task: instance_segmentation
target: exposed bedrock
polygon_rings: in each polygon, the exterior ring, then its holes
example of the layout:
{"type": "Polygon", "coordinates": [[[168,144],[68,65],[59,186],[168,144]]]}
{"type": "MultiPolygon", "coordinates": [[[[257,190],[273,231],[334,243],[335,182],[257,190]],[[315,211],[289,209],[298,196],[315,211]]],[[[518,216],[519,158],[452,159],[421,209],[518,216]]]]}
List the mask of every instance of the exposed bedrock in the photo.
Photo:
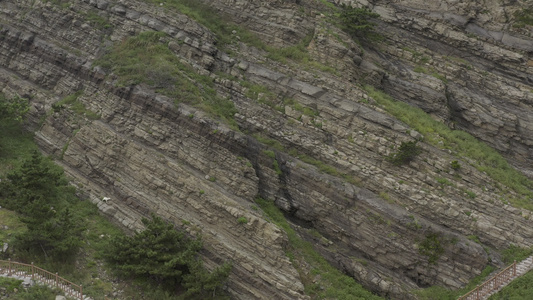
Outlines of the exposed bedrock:
{"type": "Polygon", "coordinates": [[[139,229],[141,217],[153,211],[193,234],[202,234],[205,241],[204,259],[210,267],[229,259],[234,265],[227,289],[234,299],[306,299],[300,275],[285,254],[289,242],[285,233],[258,211],[253,200],[258,196],[275,201],[300,236],[313,244],[328,261],[375,293],[397,299],[410,299],[412,290],[437,284],[450,288],[462,287],[489,263],[502,264],[499,257],[483,248],[500,250],[512,243],[524,247],[533,245],[532,213],[509,205],[500,185],[451,152],[419,141],[424,153],[408,165],[396,167],[385,159],[403,141],[422,140],[421,134],[384,112],[357,84],[371,81],[399,100],[418,106],[442,121],[470,132],[506,155],[510,162],[527,173],[531,166],[531,78],[530,53],[523,49],[532,40],[516,30],[502,35],[501,39],[482,37],[480,32],[502,32],[500,13],[485,21],[464,21],[474,4],[442,7],[424,0],[425,6],[408,1],[386,4],[376,1],[371,7],[382,15],[381,28],[389,33],[382,44],[363,50],[316,11],[312,1],[209,1],[214,7],[274,46],[294,45],[312,32],[313,38],[307,48],[313,59],[336,69],[338,74],[268,60],[264,51],[234,41],[232,57],[217,48],[216,38],[210,31],[182,14],[137,1],[78,1],[65,10],[47,1],[0,1],[0,89],[7,95],[17,94],[31,99],[31,113],[28,126],[36,131],[36,140],[43,151],[54,156],[78,185],[103,212],[127,228],[139,229]],[[94,60],[114,43],[148,29],[168,33],[167,45],[178,57],[200,73],[214,78],[218,94],[233,100],[239,112],[235,117],[240,130],[232,129],[202,111],[155,93],[147,86],[116,87],[114,76],[95,66],[94,60]],[[291,98],[302,107],[286,105],[280,110],[251,98],[241,80],[264,86],[280,100],[291,98]],[[81,89],[83,93],[77,100],[100,117],[94,121],[67,108],[53,109],[51,105],[81,89]],[[112,27],[95,29],[81,14],[88,10],[106,18],[112,27]],[[432,261],[423,249],[437,239],[443,251],[432,261]],[[461,171],[450,169],[453,160],[460,160],[461,171]],[[471,241],[467,236],[476,236],[481,244],[471,241]],[[314,113],[303,113],[302,106],[314,113]],[[237,222],[243,216],[248,223],[237,222]],[[99,200],[110,196],[108,203],[99,200]]]}

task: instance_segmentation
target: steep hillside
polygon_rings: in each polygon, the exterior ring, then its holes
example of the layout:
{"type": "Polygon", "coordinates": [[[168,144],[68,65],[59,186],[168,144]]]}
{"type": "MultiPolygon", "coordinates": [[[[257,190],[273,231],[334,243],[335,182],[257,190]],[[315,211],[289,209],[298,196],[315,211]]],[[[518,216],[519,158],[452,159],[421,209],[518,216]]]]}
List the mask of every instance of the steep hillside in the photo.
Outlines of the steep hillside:
{"type": "Polygon", "coordinates": [[[455,289],[463,287],[489,264],[502,265],[498,252],[512,244],[527,248],[533,244],[532,197],[531,169],[533,52],[532,26],[522,16],[532,13],[524,1],[491,1],[483,5],[475,1],[335,1],[367,6],[380,15],[377,28],[384,38],[380,41],[356,43],[339,28],[338,7],[328,1],[310,0],[278,1],[223,0],[217,1],[5,0],[0,2],[0,90],[9,96],[17,94],[31,100],[29,124],[42,151],[54,157],[106,215],[130,229],[141,228],[140,218],[154,212],[190,232],[201,233],[205,242],[204,258],[209,267],[229,259],[234,266],[227,289],[234,299],[308,299],[328,289],[327,275],[317,273],[317,263],[292,255],[295,236],[307,241],[332,265],[380,296],[410,299],[414,290],[434,285],[455,289]],[[404,143],[416,141],[422,152],[407,164],[397,165],[389,160],[404,143]],[[263,213],[257,203],[266,210],[272,202],[284,212],[290,228],[284,228],[271,214],[263,213]]]}

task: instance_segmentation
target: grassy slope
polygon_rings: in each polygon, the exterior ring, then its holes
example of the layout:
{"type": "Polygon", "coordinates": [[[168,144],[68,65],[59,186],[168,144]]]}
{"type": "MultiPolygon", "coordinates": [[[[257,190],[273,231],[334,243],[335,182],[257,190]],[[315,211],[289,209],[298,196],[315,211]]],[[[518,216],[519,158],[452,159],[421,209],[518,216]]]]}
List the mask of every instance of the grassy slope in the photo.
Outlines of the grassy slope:
{"type": "Polygon", "coordinates": [[[452,150],[457,157],[466,157],[472,159],[474,165],[479,171],[487,173],[492,179],[502,184],[501,191],[502,197],[509,195],[507,190],[512,190],[518,194],[518,197],[503,199],[510,202],[513,206],[520,207],[533,211],[533,203],[531,200],[533,196],[533,182],[515,169],[495,150],[466,132],[459,130],[452,130],[444,124],[434,119],[419,108],[413,107],[405,103],[394,100],[388,95],[369,86],[364,87],[369,95],[388,112],[398,119],[404,122],[419,132],[424,135],[424,141],[438,147],[442,147],[438,142],[443,142],[444,148],[452,150]]]}

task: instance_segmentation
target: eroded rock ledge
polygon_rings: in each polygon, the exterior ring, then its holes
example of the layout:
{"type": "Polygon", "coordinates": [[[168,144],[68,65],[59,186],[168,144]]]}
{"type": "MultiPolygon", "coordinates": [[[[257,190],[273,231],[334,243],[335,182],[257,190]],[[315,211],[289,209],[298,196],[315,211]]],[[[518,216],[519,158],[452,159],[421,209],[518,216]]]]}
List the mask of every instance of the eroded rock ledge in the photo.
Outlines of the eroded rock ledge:
{"type": "MultiPolygon", "coordinates": [[[[475,134],[506,154],[509,159],[527,171],[529,136],[528,102],[532,95],[525,90],[531,75],[527,54],[513,42],[471,40],[464,32],[464,9],[450,15],[434,14],[435,8],[415,11],[409,5],[375,4],[374,9],[382,14],[390,43],[364,52],[337,29],[324,23],[319,13],[299,14],[299,4],[309,11],[313,1],[262,1],[217,1],[213,3],[221,12],[235,16],[237,21],[278,46],[294,44],[311,32],[315,35],[308,48],[315,60],[334,65],[343,76],[265,61],[265,53],[235,42],[237,53],[232,58],[218,49],[213,34],[184,15],[137,1],[86,1],[75,2],[67,9],[38,1],[2,1],[0,7],[3,22],[0,32],[0,88],[7,94],[17,94],[33,98],[29,126],[36,130],[36,138],[43,151],[61,159],[60,163],[103,212],[132,230],[140,227],[140,218],[153,211],[194,234],[201,233],[206,243],[205,260],[211,266],[226,259],[235,262],[228,289],[235,299],[305,299],[304,288],[296,269],[285,255],[287,236],[253,207],[256,195],[273,200],[284,210],[295,229],[329,261],[373,291],[392,298],[409,298],[411,290],[436,284],[452,288],[462,287],[490,262],[500,263],[498,256],[487,254],[482,246],[501,250],[511,244],[531,246],[533,239],[531,212],[506,205],[495,182],[459,158],[463,166],[459,177],[448,167],[455,158],[449,151],[421,143],[425,153],[408,166],[395,167],[384,159],[400,142],[421,138],[420,134],[384,112],[357,84],[364,75],[394,95],[475,134]],[[113,77],[93,65],[95,58],[114,42],[149,29],[168,33],[170,50],[201,73],[213,76],[220,94],[231,98],[240,112],[236,116],[240,131],[233,130],[194,108],[183,104],[176,108],[172,99],[153,93],[148,86],[116,88],[113,77]],[[263,86],[318,113],[311,117],[288,105],[281,112],[246,96],[246,87],[217,73],[225,73],[263,86]],[[50,107],[60,99],[83,88],[84,94],[77,99],[101,118],[92,121],[67,109],[55,111],[50,107]],[[439,236],[445,249],[434,265],[418,249],[431,233],[439,236]],[[423,67],[436,69],[449,80],[445,82],[428,74],[415,72],[417,51],[432,58],[423,67]],[[82,12],[93,11],[108,20],[112,28],[96,28],[83,18],[82,12]],[[453,48],[472,54],[470,70],[464,61],[449,59],[443,54],[453,48]],[[317,159],[353,180],[322,171],[303,157],[317,159]],[[278,142],[281,147],[272,148],[260,142],[256,134],[278,142]],[[483,246],[465,238],[475,234],[483,246]],[[447,180],[450,185],[440,185],[436,179],[447,180]],[[237,218],[246,217],[247,224],[239,224],[237,218]],[[99,200],[104,196],[112,198],[107,204],[99,200]],[[449,38],[435,41],[445,32],[449,38]],[[437,28],[428,33],[428,23],[437,28]],[[348,42],[339,43],[336,34],[348,42]]],[[[502,30],[491,25],[484,30],[502,30]]]]}

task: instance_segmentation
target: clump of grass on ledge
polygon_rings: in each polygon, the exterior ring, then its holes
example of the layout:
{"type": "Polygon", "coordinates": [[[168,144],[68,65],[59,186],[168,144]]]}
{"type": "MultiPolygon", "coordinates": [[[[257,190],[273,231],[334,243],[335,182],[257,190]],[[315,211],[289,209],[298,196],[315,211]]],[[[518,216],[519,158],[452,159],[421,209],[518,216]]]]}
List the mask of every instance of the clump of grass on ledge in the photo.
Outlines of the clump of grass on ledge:
{"type": "Polygon", "coordinates": [[[526,26],[526,25],[533,26],[533,6],[532,6],[528,8],[524,8],[515,12],[514,15],[515,19],[515,23],[513,26],[517,28],[522,28],[526,26]]]}
{"type": "Polygon", "coordinates": [[[122,86],[128,86],[143,83],[153,87],[158,92],[174,99],[176,104],[185,103],[195,106],[207,112],[224,120],[232,126],[236,127],[234,116],[237,111],[232,101],[218,96],[214,88],[213,79],[208,76],[198,74],[193,68],[180,62],[178,57],[172,52],[164,41],[166,34],[161,32],[143,32],[136,36],[131,37],[116,45],[107,53],[94,63],[111,71],[118,76],[117,85],[122,86]]]}
{"type": "Polygon", "coordinates": [[[389,113],[424,135],[427,142],[440,147],[438,142],[442,141],[445,148],[455,151],[458,156],[462,156],[470,158],[476,162],[474,166],[481,172],[485,172],[494,180],[501,183],[523,196],[521,199],[508,199],[514,206],[521,207],[529,210],[533,210],[533,203],[531,200],[533,196],[533,183],[522,174],[509,165],[507,161],[495,150],[466,132],[459,130],[452,130],[444,124],[435,120],[430,116],[420,109],[399,101],[396,101],[388,95],[369,86],[363,87],[371,97],[389,113]]]}
{"type": "Polygon", "coordinates": [[[188,16],[206,27],[215,34],[217,43],[222,49],[228,50],[227,46],[235,43],[240,42],[267,52],[267,57],[273,60],[286,64],[288,59],[303,65],[307,70],[318,70],[332,74],[339,75],[335,69],[312,59],[306,48],[313,38],[315,32],[311,32],[306,36],[296,45],[280,48],[275,48],[264,43],[256,34],[237,24],[227,16],[225,16],[212,7],[198,0],[144,0],[158,6],[162,3],[163,7],[173,9],[188,16]]]}
{"type": "Polygon", "coordinates": [[[533,249],[531,248],[522,248],[512,244],[509,247],[501,252],[503,261],[507,264],[511,264],[514,260],[515,261],[519,262],[527,258],[531,255],[533,254],[533,249]]]}
{"type": "Polygon", "coordinates": [[[298,262],[293,258],[297,256],[303,258],[313,271],[307,275],[304,270],[299,270],[302,276],[306,294],[311,295],[313,299],[383,299],[375,295],[365,289],[351,277],[344,274],[340,271],[329,264],[313,247],[311,243],[301,239],[293,228],[289,224],[281,211],[277,208],[273,202],[259,198],[255,201],[271,221],[286,232],[289,240],[289,247],[287,255],[292,261],[298,270],[299,269],[298,262]],[[321,279],[320,283],[313,282],[313,279],[316,275],[320,275],[321,279]]]}
{"type": "Polygon", "coordinates": [[[83,94],[83,89],[76,92],[65,97],[59,101],[53,104],[52,107],[54,111],[59,111],[64,108],[65,105],[68,105],[75,113],[79,115],[84,116],[91,120],[98,120],[101,116],[97,113],[90,110],[86,108],[84,104],[77,99],[83,94]]]}
{"type": "Polygon", "coordinates": [[[241,27],[227,17],[220,14],[217,10],[198,0],[145,0],[145,2],[152,3],[158,6],[162,5],[166,9],[172,9],[193,19],[197,22],[203,25],[216,35],[218,45],[224,47],[230,44],[236,40],[235,36],[239,36],[241,42],[252,46],[256,48],[266,50],[267,45],[260,40],[255,34],[241,27]],[[235,30],[236,34],[232,34],[235,30]]]}

